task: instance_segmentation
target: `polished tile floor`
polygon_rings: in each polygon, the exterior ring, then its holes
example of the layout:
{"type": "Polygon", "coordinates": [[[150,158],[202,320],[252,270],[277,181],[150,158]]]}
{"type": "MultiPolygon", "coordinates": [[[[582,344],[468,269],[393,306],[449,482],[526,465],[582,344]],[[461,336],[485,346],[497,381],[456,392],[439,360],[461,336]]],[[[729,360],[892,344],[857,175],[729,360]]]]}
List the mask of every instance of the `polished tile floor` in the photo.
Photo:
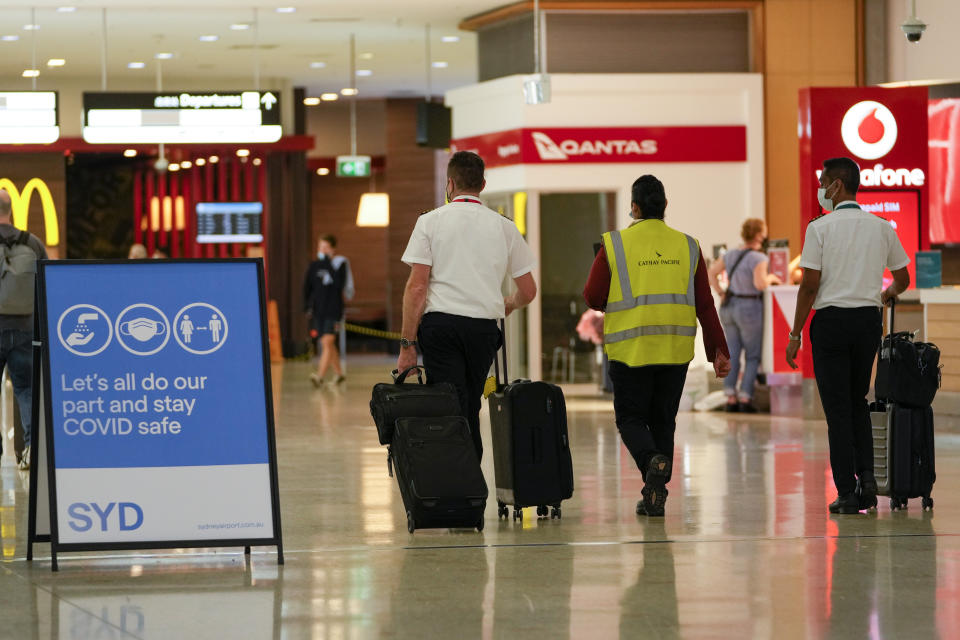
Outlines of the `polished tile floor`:
{"type": "MultiPolygon", "coordinates": [[[[288,364],[274,368],[281,498],[286,565],[278,568],[273,549],[255,549],[248,565],[240,548],[151,553],[63,554],[60,573],[51,574],[47,546],[39,545],[35,562],[26,563],[27,475],[16,471],[8,456],[0,469],[3,562],[0,566],[0,639],[411,638],[957,638],[960,628],[960,435],[938,433],[936,510],[923,514],[914,500],[907,512],[891,513],[884,502],[877,514],[829,517],[825,506],[833,497],[824,424],[785,418],[689,414],[679,416],[677,460],[665,519],[655,520],[633,515],[642,483],[615,430],[610,402],[596,398],[567,399],[577,485],[574,498],[564,505],[562,522],[525,517],[523,523],[497,522],[495,501],[488,502],[485,532],[430,530],[407,534],[399,493],[368,415],[369,387],[389,369],[389,360],[355,357],[345,388],[317,391],[309,384],[307,364],[288,364]]],[[[492,457],[486,456],[483,468],[492,485],[492,457]]]]}

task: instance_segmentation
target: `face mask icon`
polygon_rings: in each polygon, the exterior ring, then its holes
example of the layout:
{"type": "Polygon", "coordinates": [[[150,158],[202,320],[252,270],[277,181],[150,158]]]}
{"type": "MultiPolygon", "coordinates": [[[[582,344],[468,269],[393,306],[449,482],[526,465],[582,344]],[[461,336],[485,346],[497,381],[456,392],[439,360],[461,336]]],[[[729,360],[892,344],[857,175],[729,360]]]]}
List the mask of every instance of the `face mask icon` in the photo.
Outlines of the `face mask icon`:
{"type": "Polygon", "coordinates": [[[142,317],[122,323],[119,328],[122,335],[131,336],[141,342],[146,342],[159,335],[163,335],[165,331],[165,327],[161,322],[142,317]]]}

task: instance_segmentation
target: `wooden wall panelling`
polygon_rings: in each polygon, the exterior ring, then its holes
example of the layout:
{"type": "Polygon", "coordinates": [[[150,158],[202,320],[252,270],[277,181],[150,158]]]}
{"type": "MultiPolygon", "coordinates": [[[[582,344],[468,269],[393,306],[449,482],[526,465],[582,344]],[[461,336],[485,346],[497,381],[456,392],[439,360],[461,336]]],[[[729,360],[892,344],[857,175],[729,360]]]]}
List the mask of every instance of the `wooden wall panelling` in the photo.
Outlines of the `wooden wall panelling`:
{"type": "Polygon", "coordinates": [[[388,314],[386,298],[388,274],[386,249],[387,228],[361,228],[356,225],[357,208],[362,194],[372,190],[372,180],[360,178],[339,178],[334,175],[319,176],[311,172],[311,192],[312,228],[310,233],[311,259],[316,250],[317,240],[321,234],[332,234],[338,238],[337,252],[349,259],[354,277],[356,292],[354,299],[347,302],[347,320],[363,324],[385,322],[388,314]]]}
{"type": "Polygon", "coordinates": [[[418,147],[415,143],[416,117],[419,99],[388,99],[386,112],[387,154],[387,191],[390,197],[390,223],[387,240],[389,317],[388,324],[391,330],[400,331],[402,321],[402,295],[409,273],[409,268],[399,262],[419,214],[435,207],[434,149],[418,147]]]}

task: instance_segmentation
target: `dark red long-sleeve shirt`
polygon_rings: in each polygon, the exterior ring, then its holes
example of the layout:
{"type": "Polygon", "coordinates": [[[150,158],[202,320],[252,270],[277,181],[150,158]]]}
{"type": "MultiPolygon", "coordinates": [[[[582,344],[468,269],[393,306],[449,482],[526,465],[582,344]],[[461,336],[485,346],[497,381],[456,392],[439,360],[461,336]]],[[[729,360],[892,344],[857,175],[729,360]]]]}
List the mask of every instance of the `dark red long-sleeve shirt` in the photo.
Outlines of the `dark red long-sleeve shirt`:
{"type": "MultiPolygon", "coordinates": [[[[717,350],[729,358],[729,352],[725,337],[714,303],[709,284],[703,256],[701,251],[695,276],[696,315],[701,326],[704,344],[707,356],[710,362],[714,361],[717,350]]],[[[610,287],[611,275],[604,249],[602,247],[596,256],[583,292],[584,298],[589,307],[601,311],[605,310],[610,287]]]]}

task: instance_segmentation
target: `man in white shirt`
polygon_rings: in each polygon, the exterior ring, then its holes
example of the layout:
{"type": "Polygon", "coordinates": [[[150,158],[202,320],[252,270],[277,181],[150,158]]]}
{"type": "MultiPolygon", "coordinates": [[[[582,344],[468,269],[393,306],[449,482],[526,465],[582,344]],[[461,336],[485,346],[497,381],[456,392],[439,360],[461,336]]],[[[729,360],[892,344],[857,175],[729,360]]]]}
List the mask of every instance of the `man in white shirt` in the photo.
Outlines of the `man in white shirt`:
{"type": "Polygon", "coordinates": [[[887,221],[861,209],[855,200],[860,181],[860,168],[851,158],[841,157],[824,161],[818,198],[822,207],[830,213],[816,218],[808,225],[800,265],[804,271],[798,294],[796,312],[786,356],[791,367],[797,368],[794,360],[800,347],[802,329],[812,307],[816,312],[810,330],[815,377],[827,420],[831,467],[839,498],[828,506],[831,513],[854,514],[877,506],[877,485],[874,477],[871,424],[866,396],[869,391],[872,368],[882,334],[880,307],[909,287],[908,257],[893,229],[887,221]],[[881,293],[884,268],[892,271],[894,282],[881,293]]]}
{"type": "Polygon", "coordinates": [[[496,321],[533,300],[537,289],[532,273],[535,263],[534,256],[513,222],[482,205],[478,195],[485,187],[483,159],[471,152],[456,152],[448,163],[446,192],[448,204],[420,216],[401,260],[412,268],[404,293],[400,354],[397,366],[400,373],[417,364],[416,345],[420,346],[428,379],[431,383],[450,382],[458,389],[463,416],[469,421],[478,457],[483,454],[479,426],[479,414],[484,383],[502,338],[496,321]],[[512,296],[504,297],[501,286],[509,274],[518,289],[512,296]]]}

